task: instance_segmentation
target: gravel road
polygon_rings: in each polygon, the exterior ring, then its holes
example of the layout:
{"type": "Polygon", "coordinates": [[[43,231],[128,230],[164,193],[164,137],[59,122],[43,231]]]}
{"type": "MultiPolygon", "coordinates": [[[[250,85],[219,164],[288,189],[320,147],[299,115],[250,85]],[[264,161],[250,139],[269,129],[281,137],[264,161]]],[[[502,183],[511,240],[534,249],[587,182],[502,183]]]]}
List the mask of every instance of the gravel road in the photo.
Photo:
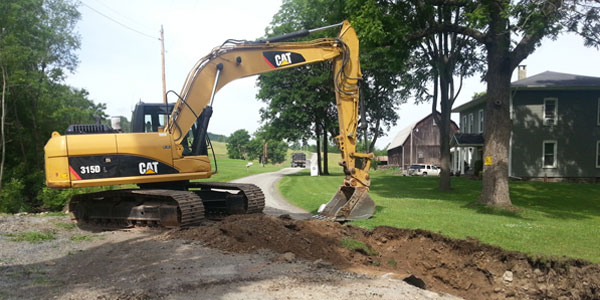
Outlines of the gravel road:
{"type": "MultiPolygon", "coordinates": [[[[334,269],[329,263],[318,260],[313,262],[297,259],[291,253],[279,254],[262,249],[250,254],[230,253],[205,247],[199,242],[179,240],[162,240],[165,230],[140,229],[97,232],[85,231],[71,225],[68,217],[47,217],[31,215],[16,216],[0,216],[0,299],[262,299],[459,299],[454,297],[420,289],[388,276],[367,276],[334,269]],[[39,242],[18,241],[20,236],[25,236],[32,232],[45,233],[53,239],[39,242]]],[[[276,215],[286,213],[298,218],[307,217],[306,212],[285,202],[274,188],[274,182],[280,177],[301,169],[284,169],[278,172],[253,176],[238,182],[256,182],[263,188],[267,197],[267,213],[276,215]]]]}
{"type": "Polygon", "coordinates": [[[236,183],[251,183],[260,187],[265,195],[265,206],[264,213],[270,215],[278,216],[284,214],[288,214],[296,219],[304,219],[312,217],[308,212],[303,209],[293,205],[285,200],[278,191],[276,185],[277,181],[284,176],[302,171],[302,168],[285,168],[276,172],[264,173],[251,176],[232,181],[236,183]]]}

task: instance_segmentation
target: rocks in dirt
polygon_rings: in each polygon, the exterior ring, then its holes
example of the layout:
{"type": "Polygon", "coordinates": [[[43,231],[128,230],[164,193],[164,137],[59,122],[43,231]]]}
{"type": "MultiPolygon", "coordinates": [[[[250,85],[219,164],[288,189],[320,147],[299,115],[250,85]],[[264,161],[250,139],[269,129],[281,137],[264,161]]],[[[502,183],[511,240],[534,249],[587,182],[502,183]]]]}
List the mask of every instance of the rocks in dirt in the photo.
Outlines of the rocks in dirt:
{"type": "Polygon", "coordinates": [[[513,280],[513,274],[512,272],[507,270],[507,271],[504,272],[503,276],[503,280],[506,282],[512,282],[513,280]]]}
{"type": "Polygon", "coordinates": [[[284,261],[290,263],[292,263],[296,261],[296,256],[294,253],[290,252],[287,252],[278,257],[277,261],[284,261]]]}
{"type": "Polygon", "coordinates": [[[288,214],[283,214],[278,217],[278,218],[282,220],[292,220],[291,216],[288,214]]]}
{"type": "Polygon", "coordinates": [[[313,260],[313,265],[319,268],[331,268],[332,266],[332,264],[323,260],[324,259],[318,259],[314,261],[313,260]]]}
{"type": "Polygon", "coordinates": [[[426,285],[424,281],[421,279],[413,275],[410,275],[410,276],[403,279],[403,281],[407,283],[422,289],[426,289],[426,285]]]}

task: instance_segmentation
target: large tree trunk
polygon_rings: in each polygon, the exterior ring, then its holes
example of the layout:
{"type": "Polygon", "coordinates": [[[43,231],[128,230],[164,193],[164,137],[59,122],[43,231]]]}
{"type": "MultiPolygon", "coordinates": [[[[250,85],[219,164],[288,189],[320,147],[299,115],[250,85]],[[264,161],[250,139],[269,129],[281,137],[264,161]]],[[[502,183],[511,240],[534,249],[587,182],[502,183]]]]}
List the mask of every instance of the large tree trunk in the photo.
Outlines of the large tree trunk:
{"type": "MultiPolygon", "coordinates": [[[[369,144],[367,151],[367,153],[372,153],[374,152],[376,143],[378,139],[378,134],[374,134],[372,141],[369,144]]],[[[377,119],[374,132],[378,133],[381,125],[381,119],[377,119]]],[[[365,136],[367,132],[365,129],[365,136]]]]}
{"type": "Polygon", "coordinates": [[[440,190],[447,191],[451,189],[451,179],[450,172],[451,156],[449,143],[450,139],[450,112],[446,105],[441,104],[442,110],[441,114],[440,123],[438,127],[440,132],[440,164],[441,170],[440,174],[439,187],[440,190]]]}
{"type": "Polygon", "coordinates": [[[5,160],[6,147],[5,128],[5,108],[6,110],[5,102],[6,88],[7,84],[6,79],[6,73],[4,67],[0,67],[2,78],[2,94],[0,107],[1,111],[0,120],[0,140],[2,151],[0,161],[0,190],[2,189],[3,177],[4,166],[5,160]]]}
{"type": "MultiPolygon", "coordinates": [[[[323,175],[329,175],[328,166],[328,139],[327,130],[323,130],[323,175]]],[[[323,127],[326,128],[327,128],[327,126],[323,127]]]]}
{"type": "MultiPolygon", "coordinates": [[[[485,123],[484,161],[482,183],[482,192],[479,201],[484,204],[498,206],[512,206],[509,193],[508,174],[509,141],[512,124],[509,113],[510,80],[512,73],[509,54],[510,37],[508,33],[504,33],[504,39],[499,39],[499,42],[487,44],[487,54],[488,72],[486,76],[487,86],[487,99],[485,123]]],[[[495,24],[491,30],[491,34],[505,32],[506,22],[499,16],[503,12],[498,12],[495,24]]]]}
{"type": "MultiPolygon", "coordinates": [[[[440,137],[439,136],[440,146],[440,166],[441,168],[439,184],[439,189],[443,191],[448,191],[451,189],[450,166],[449,136],[450,134],[450,116],[451,112],[449,107],[450,97],[455,95],[450,95],[450,86],[452,83],[452,74],[447,70],[447,66],[444,62],[440,64],[440,86],[439,90],[440,94],[440,100],[441,114],[438,126],[440,137]]],[[[437,112],[434,104],[432,113],[435,119],[437,116],[437,112]]],[[[437,101],[437,96],[436,98],[431,101],[437,101]]]]}
{"type": "Polygon", "coordinates": [[[322,174],[321,163],[321,146],[320,133],[320,129],[318,123],[318,121],[315,126],[316,147],[317,156],[318,174],[320,175],[322,174]]]}

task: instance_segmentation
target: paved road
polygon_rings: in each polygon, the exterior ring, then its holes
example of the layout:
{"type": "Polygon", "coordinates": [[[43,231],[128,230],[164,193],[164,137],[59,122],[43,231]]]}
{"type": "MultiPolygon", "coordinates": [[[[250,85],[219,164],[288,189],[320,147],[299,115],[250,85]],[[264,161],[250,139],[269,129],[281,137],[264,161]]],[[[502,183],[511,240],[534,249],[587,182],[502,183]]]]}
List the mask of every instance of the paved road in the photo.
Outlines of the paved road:
{"type": "Polygon", "coordinates": [[[235,183],[251,183],[260,187],[265,195],[265,207],[264,212],[265,214],[278,216],[284,214],[288,214],[294,218],[301,219],[310,218],[312,215],[305,210],[290,203],[277,191],[277,183],[283,176],[296,173],[302,171],[302,168],[285,168],[276,172],[264,173],[250,176],[231,181],[235,183]]]}

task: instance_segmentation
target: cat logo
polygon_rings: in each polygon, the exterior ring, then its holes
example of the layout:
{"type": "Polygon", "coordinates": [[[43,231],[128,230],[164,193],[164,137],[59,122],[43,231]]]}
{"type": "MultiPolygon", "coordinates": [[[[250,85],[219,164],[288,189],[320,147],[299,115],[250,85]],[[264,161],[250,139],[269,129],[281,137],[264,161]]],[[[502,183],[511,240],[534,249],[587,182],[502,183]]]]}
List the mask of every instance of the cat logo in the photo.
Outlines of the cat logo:
{"type": "Polygon", "coordinates": [[[146,175],[158,174],[158,162],[143,162],[139,163],[139,174],[146,175]]]}
{"type": "Polygon", "coordinates": [[[291,54],[290,52],[286,52],[288,53],[284,53],[277,55],[274,56],[275,62],[278,67],[288,65],[292,63],[291,54]]]}
{"type": "Polygon", "coordinates": [[[304,57],[301,54],[292,52],[274,51],[263,51],[263,57],[266,63],[272,68],[277,68],[300,63],[305,61],[304,57]]]}

